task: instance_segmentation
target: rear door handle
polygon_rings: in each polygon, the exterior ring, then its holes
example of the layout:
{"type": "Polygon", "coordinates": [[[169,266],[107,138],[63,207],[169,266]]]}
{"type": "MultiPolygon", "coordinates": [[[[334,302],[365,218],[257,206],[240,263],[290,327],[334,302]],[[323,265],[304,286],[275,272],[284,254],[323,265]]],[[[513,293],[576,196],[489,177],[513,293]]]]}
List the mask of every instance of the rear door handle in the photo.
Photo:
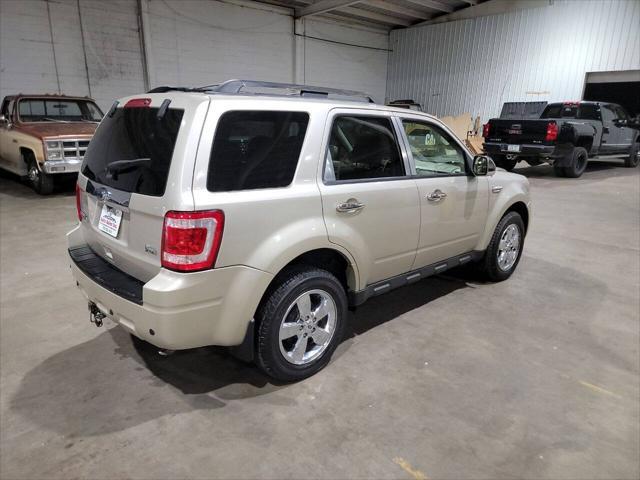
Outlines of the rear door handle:
{"type": "Polygon", "coordinates": [[[438,189],[436,189],[436,190],[426,195],[426,199],[429,201],[433,202],[437,202],[445,198],[446,198],[447,194],[438,189]]]}
{"type": "Polygon", "coordinates": [[[357,199],[351,198],[345,202],[341,203],[336,206],[336,211],[343,213],[355,213],[360,211],[366,206],[362,203],[360,203],[357,199]]]}

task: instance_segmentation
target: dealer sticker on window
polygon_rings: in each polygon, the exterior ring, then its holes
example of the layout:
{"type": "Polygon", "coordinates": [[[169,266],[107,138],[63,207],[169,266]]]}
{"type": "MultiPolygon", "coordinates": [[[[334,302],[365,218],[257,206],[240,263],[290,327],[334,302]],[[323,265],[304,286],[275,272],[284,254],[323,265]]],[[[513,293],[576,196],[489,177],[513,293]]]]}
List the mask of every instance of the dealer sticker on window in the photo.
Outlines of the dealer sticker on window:
{"type": "Polygon", "coordinates": [[[113,237],[117,237],[119,230],[122,217],[122,211],[118,210],[106,205],[104,205],[102,209],[98,225],[98,229],[113,237]]]}

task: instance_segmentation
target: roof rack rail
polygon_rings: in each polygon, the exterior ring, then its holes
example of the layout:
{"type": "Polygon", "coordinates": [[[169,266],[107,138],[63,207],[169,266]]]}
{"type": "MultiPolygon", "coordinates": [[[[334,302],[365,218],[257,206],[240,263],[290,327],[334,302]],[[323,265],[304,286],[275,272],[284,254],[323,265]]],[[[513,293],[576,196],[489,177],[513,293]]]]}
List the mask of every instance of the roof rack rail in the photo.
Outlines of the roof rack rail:
{"type": "Polygon", "coordinates": [[[290,95],[297,91],[297,95],[304,96],[329,97],[329,96],[346,97],[354,101],[363,101],[369,103],[375,103],[373,99],[367,94],[362,92],[347,90],[305,85],[273,82],[234,79],[218,84],[192,88],[186,87],[177,87],[163,86],[152,89],[147,93],[162,93],[170,91],[200,92],[226,94],[239,94],[248,89],[273,89],[288,90],[290,95]]]}

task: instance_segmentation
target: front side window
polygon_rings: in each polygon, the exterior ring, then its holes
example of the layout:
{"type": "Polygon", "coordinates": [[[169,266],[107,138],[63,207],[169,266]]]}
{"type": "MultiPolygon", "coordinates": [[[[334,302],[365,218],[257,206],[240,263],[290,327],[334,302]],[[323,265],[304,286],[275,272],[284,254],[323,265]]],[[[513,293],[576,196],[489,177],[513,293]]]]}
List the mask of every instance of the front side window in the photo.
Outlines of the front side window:
{"type": "Polygon", "coordinates": [[[617,116],[617,118],[623,120],[627,120],[629,119],[628,115],[624,109],[620,106],[617,106],[616,104],[615,109],[617,116]]]}
{"type": "Polygon", "coordinates": [[[79,122],[83,121],[98,122],[102,119],[102,113],[95,103],[86,100],[52,99],[45,99],[32,98],[28,99],[21,99],[18,104],[18,114],[21,122],[79,122]]]}
{"type": "Polygon", "coordinates": [[[330,136],[324,177],[326,181],[344,181],[396,177],[401,177],[405,175],[405,171],[395,133],[390,119],[385,117],[361,116],[339,116],[334,120],[330,136]]]}
{"type": "Polygon", "coordinates": [[[602,115],[604,123],[605,122],[613,122],[613,120],[618,116],[610,105],[603,105],[601,108],[602,115]]]}
{"type": "Polygon", "coordinates": [[[207,189],[212,192],[284,187],[292,182],[301,151],[309,120],[309,113],[284,111],[233,111],[223,114],[218,123],[211,153],[207,181],[207,189]]]}
{"type": "Polygon", "coordinates": [[[464,152],[460,147],[446,132],[435,126],[427,123],[410,120],[403,120],[403,126],[408,140],[418,176],[466,175],[466,161],[464,152]]]}

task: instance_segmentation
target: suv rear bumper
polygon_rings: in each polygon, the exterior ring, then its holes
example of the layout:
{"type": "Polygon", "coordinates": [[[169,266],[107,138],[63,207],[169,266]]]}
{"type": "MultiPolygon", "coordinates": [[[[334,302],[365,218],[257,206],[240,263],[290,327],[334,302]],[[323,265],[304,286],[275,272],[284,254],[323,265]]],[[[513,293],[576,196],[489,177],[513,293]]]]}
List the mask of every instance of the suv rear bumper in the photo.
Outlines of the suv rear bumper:
{"type": "MultiPolygon", "coordinates": [[[[185,274],[162,269],[156,276],[142,286],[142,298],[140,304],[125,298],[117,292],[116,286],[104,284],[104,270],[97,276],[71,255],[71,269],[78,286],[88,301],[93,302],[106,316],[126,329],[135,336],[161,348],[176,350],[211,345],[231,346],[241,344],[263,293],[273,277],[270,273],[244,266],[235,266],[185,274]]],[[[117,281],[118,275],[132,278],[107,264],[117,272],[109,281],[117,281]]],[[[96,255],[98,261],[106,262],[96,255]]]]}

